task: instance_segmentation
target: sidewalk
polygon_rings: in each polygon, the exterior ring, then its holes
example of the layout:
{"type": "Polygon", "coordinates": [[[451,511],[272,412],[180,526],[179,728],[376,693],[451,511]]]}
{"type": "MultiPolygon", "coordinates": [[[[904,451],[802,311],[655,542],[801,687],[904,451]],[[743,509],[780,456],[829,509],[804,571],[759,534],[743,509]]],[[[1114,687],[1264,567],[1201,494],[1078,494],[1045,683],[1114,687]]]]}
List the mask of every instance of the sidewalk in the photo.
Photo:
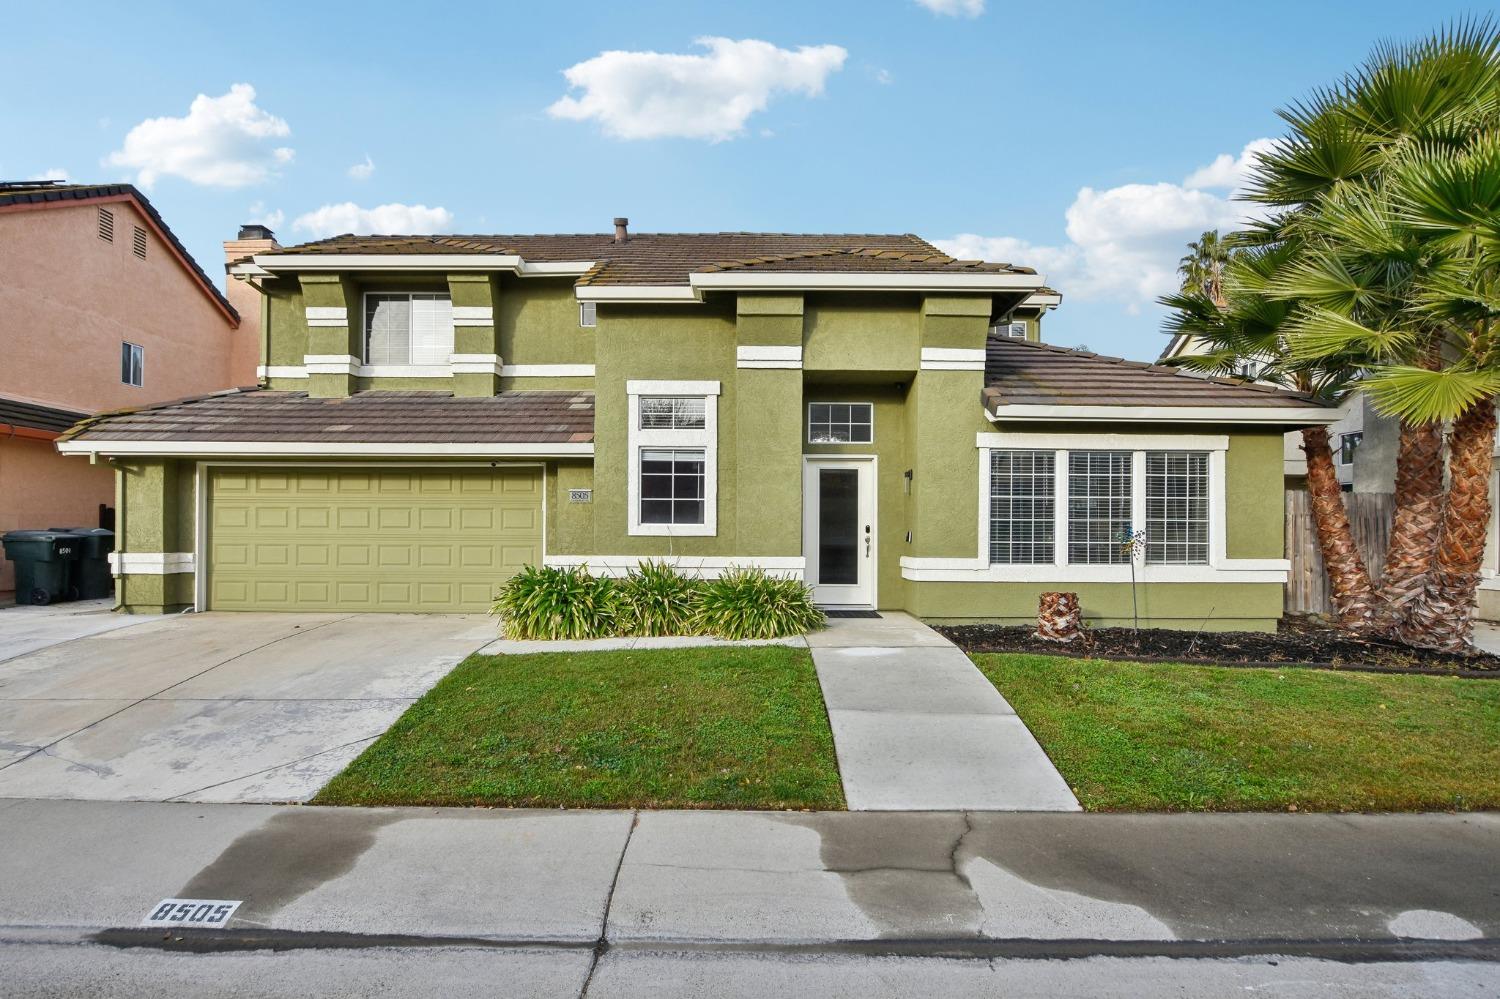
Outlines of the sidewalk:
{"type": "Polygon", "coordinates": [[[935,809],[1029,811],[1078,811],[1080,807],[1070,789],[1018,715],[962,651],[932,629],[902,612],[883,612],[880,619],[831,619],[827,630],[807,636],[828,710],[848,807],[852,810],[918,811],[935,809]]]}
{"type": "Polygon", "coordinates": [[[1500,897],[1493,889],[1494,858],[1500,853],[1500,815],[1383,816],[886,813],[579,812],[80,802],[1,799],[0,995],[427,995],[439,980],[448,995],[506,994],[549,997],[830,995],[840,997],[1238,995],[1257,990],[1298,997],[1489,995],[1500,989],[1500,897]],[[224,899],[243,903],[224,930],[148,929],[141,921],[164,898],[224,899]]]}

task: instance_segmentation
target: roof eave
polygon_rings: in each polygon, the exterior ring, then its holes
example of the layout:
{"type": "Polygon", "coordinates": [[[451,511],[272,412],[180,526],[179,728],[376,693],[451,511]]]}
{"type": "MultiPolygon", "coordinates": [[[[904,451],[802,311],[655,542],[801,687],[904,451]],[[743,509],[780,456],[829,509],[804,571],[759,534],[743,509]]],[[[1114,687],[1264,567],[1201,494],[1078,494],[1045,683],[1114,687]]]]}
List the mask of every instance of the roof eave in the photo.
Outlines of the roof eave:
{"type": "Polygon", "coordinates": [[[250,261],[231,268],[231,273],[259,276],[284,272],[340,271],[353,270],[376,271],[498,271],[515,273],[524,277],[581,276],[594,267],[595,261],[565,261],[531,262],[516,254],[324,254],[272,253],[254,255],[250,261]]]}
{"type": "Polygon", "coordinates": [[[593,442],[518,442],[504,443],[398,442],[216,441],[125,440],[76,438],[57,443],[58,452],[69,455],[112,456],[174,456],[243,458],[306,457],[333,457],[398,458],[420,456],[451,458],[552,458],[593,456],[593,442]]]}
{"type": "Polygon", "coordinates": [[[1144,423],[1158,424],[1171,423],[1243,424],[1293,428],[1336,423],[1344,414],[1337,408],[1302,406],[1135,406],[1123,405],[994,404],[986,402],[985,415],[992,423],[1025,422],[1144,423]]]}

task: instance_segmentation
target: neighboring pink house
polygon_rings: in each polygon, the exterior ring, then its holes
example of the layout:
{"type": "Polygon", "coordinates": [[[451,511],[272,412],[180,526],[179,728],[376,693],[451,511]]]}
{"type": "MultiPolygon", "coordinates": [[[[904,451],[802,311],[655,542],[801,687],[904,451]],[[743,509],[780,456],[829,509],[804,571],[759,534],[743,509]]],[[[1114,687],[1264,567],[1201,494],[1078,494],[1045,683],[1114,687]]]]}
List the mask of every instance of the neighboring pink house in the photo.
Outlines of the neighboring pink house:
{"type": "MultiPolygon", "coordinates": [[[[173,234],[144,196],[128,184],[75,185],[52,182],[0,183],[0,530],[108,524],[115,504],[113,469],[58,455],[53,442],[60,432],[84,416],[257,383],[258,337],[254,321],[242,329],[240,316],[173,234]]],[[[12,564],[0,560],[0,594],[9,595],[14,586],[12,564]]]]}

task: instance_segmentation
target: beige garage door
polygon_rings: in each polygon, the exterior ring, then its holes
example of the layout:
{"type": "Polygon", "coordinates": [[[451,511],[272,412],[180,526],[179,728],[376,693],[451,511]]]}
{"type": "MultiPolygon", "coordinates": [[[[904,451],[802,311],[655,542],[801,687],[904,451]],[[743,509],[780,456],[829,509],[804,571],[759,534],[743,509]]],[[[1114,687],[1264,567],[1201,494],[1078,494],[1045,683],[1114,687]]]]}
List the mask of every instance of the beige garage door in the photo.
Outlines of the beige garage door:
{"type": "Polygon", "coordinates": [[[214,468],[209,481],[209,547],[208,606],[215,610],[258,610],[424,612],[486,611],[498,585],[527,563],[540,563],[542,528],[541,469],[535,468],[490,469],[376,468],[346,469],[214,468]]]}

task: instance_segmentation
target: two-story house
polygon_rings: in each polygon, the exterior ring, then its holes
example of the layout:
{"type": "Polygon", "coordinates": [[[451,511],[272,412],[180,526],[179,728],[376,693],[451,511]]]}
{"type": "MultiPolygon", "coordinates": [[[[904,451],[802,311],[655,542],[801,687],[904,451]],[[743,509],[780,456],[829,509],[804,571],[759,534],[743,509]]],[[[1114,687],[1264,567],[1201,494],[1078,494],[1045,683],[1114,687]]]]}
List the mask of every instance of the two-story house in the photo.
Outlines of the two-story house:
{"type": "MultiPolygon", "coordinates": [[[[21,528],[110,525],[116,502],[116,477],[108,465],[60,457],[53,444],[61,431],[88,415],[187,397],[230,386],[255,384],[255,354],[239,347],[239,316],[141,193],[129,184],[84,185],[53,182],[0,183],[0,532],[21,528]]],[[[13,566],[0,559],[0,596],[14,589],[13,566]]]]}
{"type": "Polygon", "coordinates": [[[929,620],[1033,621],[1040,591],[1076,590],[1093,622],[1129,621],[1134,577],[1142,621],[1165,627],[1272,628],[1282,609],[1282,433],[1339,416],[1298,395],[1041,345],[1040,322],[1058,298],[1029,267],[952,259],[913,235],[635,234],[619,219],[612,234],[338,237],[284,249],[269,242],[230,270],[261,294],[262,386],[93,420],[70,434],[59,449],[115,466],[123,500],[122,595],[128,610],[484,611],[500,582],[525,564],[588,565],[594,572],[625,573],[641,558],[664,559],[705,576],[743,565],[804,579],[828,607],[904,609],[929,620]]]}

